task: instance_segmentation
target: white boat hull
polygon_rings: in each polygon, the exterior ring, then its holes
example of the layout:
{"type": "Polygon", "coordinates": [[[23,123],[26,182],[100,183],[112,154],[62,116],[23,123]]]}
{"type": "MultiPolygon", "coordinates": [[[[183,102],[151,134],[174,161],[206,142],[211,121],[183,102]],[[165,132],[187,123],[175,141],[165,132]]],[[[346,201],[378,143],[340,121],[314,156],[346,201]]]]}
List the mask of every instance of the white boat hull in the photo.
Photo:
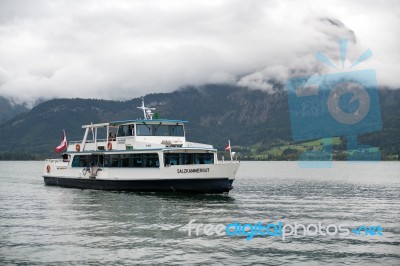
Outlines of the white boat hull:
{"type": "Polygon", "coordinates": [[[54,160],[49,160],[46,164],[43,177],[46,185],[85,189],[94,189],[118,191],[177,191],[199,193],[218,193],[229,192],[232,188],[232,184],[240,163],[229,163],[198,165],[187,165],[156,168],[99,168],[98,172],[95,168],[73,168],[62,164],[64,163],[54,160]],[[92,171],[97,171],[95,177],[92,171]]]}

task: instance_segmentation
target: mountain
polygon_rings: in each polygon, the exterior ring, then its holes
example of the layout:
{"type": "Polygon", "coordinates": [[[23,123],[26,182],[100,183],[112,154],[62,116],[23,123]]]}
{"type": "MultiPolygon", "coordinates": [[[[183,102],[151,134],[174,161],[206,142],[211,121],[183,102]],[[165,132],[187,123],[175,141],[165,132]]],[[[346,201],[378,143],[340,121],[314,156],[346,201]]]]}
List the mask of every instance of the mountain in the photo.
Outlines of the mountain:
{"type": "MultiPolygon", "coordinates": [[[[190,87],[170,93],[158,93],[145,96],[146,105],[157,108],[156,112],[160,114],[162,118],[188,120],[187,129],[187,136],[190,141],[209,143],[221,150],[226,144],[229,138],[233,146],[247,147],[252,146],[261,147],[267,149],[272,147],[291,143],[291,132],[287,97],[285,92],[270,94],[263,91],[228,85],[206,85],[201,87],[190,87]]],[[[82,138],[84,132],[80,125],[86,124],[128,119],[134,119],[142,117],[141,111],[135,107],[141,104],[141,98],[137,98],[127,101],[113,101],[90,99],[56,99],[41,103],[28,112],[12,119],[0,126],[0,153],[7,154],[9,158],[14,154],[34,154],[41,158],[55,156],[54,149],[60,142],[63,128],[65,129],[69,140],[78,140],[82,138]]],[[[363,135],[359,138],[361,142],[379,147],[384,156],[400,154],[400,98],[400,90],[394,90],[380,89],[381,110],[384,127],[382,131],[363,135]]]]}
{"type": "Polygon", "coordinates": [[[12,103],[11,101],[1,96],[0,97],[0,125],[20,114],[25,113],[30,110],[26,107],[27,106],[12,103]]]}

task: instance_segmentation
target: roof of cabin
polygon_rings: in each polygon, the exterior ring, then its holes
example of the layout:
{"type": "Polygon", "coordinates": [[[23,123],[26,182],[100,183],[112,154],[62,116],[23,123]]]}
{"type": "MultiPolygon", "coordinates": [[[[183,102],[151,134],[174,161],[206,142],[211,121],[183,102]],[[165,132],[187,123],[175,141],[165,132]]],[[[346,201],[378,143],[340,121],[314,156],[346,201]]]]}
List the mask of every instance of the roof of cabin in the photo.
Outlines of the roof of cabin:
{"type": "Polygon", "coordinates": [[[146,119],[148,120],[142,119],[137,119],[133,120],[128,120],[116,121],[110,122],[110,125],[118,125],[132,123],[137,123],[150,124],[169,123],[186,123],[189,121],[182,120],[178,120],[160,119],[151,119],[153,120],[146,119]]]}
{"type": "Polygon", "coordinates": [[[187,121],[183,120],[179,120],[159,119],[154,119],[150,120],[140,119],[136,119],[134,120],[127,120],[115,121],[108,123],[91,124],[87,125],[83,125],[82,128],[90,128],[99,127],[116,126],[133,123],[152,124],[158,124],[162,123],[171,124],[180,124],[189,122],[187,121]]]}

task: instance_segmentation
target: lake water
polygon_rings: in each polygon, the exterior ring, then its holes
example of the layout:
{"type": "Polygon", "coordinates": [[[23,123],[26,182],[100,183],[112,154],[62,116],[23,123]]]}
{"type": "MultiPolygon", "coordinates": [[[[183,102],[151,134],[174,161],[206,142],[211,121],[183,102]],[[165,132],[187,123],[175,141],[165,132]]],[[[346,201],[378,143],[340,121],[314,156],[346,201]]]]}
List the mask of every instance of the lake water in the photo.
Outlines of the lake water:
{"type": "Polygon", "coordinates": [[[3,162],[0,166],[0,264],[23,264],[27,265],[60,264],[183,264],[249,265],[254,264],[287,265],[358,264],[400,265],[400,162],[358,163],[336,162],[331,169],[301,169],[296,162],[243,162],[230,195],[193,195],[169,193],[125,193],[72,189],[45,186],[41,174],[43,162],[3,162]],[[201,223],[208,226],[227,225],[234,222],[255,224],[260,221],[264,223],[303,224],[341,224],[353,228],[361,226],[381,226],[383,235],[366,235],[363,230],[360,235],[353,233],[347,236],[329,235],[304,236],[301,230],[297,236],[287,236],[284,241],[281,236],[256,236],[248,241],[246,236],[206,235],[199,230],[198,237],[194,228],[201,223]],[[189,228],[188,223],[193,219],[197,219],[190,228],[191,236],[188,235],[189,228]]]}

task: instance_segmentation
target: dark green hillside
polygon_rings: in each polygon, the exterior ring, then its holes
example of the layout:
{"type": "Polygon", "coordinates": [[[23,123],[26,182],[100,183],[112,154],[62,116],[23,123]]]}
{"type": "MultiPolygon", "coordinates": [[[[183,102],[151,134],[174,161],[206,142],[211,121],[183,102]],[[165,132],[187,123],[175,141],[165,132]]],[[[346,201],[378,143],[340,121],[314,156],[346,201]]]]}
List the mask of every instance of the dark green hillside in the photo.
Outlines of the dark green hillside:
{"type": "MultiPolygon", "coordinates": [[[[291,159],[296,158],[296,146],[292,145],[287,99],[285,92],[271,94],[261,91],[226,85],[208,85],[199,88],[191,87],[171,93],[150,94],[145,97],[146,105],[157,108],[156,112],[163,118],[188,120],[187,135],[190,141],[210,143],[220,150],[224,148],[229,138],[243,158],[254,159],[260,154],[271,151],[276,155],[276,146],[285,147],[274,159],[291,159]]],[[[141,104],[141,98],[137,98],[127,101],[112,101],[88,99],[60,99],[47,101],[40,104],[27,113],[19,115],[0,126],[0,159],[32,156],[41,157],[56,156],[54,149],[60,142],[62,130],[66,130],[68,140],[78,140],[82,138],[83,132],[81,125],[86,124],[129,119],[134,119],[142,117],[141,111],[135,107],[141,104]]],[[[359,138],[361,142],[379,147],[385,158],[395,158],[400,152],[400,90],[392,90],[382,89],[380,93],[381,109],[384,129],[380,132],[363,135],[359,138]]],[[[342,150],[345,146],[341,139],[333,148],[342,150]]]]}
{"type": "Polygon", "coordinates": [[[0,125],[20,114],[28,112],[28,108],[23,105],[16,104],[12,104],[10,101],[5,98],[0,96],[0,125]]]}
{"type": "Polygon", "coordinates": [[[385,156],[394,155],[400,155],[400,89],[394,90],[387,89],[385,90],[380,90],[380,98],[381,110],[383,126],[383,130],[379,132],[368,134],[363,135],[360,139],[360,142],[379,147],[385,156]]]}

